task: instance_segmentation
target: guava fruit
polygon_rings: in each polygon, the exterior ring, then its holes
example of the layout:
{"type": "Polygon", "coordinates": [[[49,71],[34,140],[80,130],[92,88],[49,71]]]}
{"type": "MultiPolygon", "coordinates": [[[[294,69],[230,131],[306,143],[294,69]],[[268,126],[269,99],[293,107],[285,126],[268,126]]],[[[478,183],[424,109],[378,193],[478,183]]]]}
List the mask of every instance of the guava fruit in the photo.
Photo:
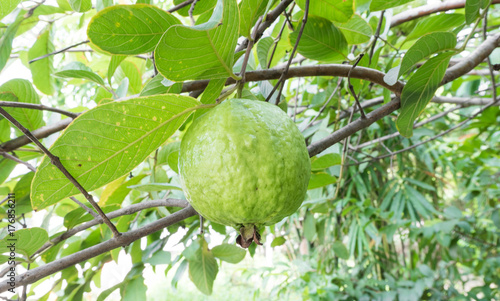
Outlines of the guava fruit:
{"type": "Polygon", "coordinates": [[[254,241],[260,245],[258,227],[274,224],[295,212],[303,201],[307,190],[311,166],[304,138],[294,123],[280,108],[266,102],[243,99],[229,99],[218,105],[194,121],[182,138],[179,157],[179,168],[181,183],[187,199],[196,211],[208,220],[235,228],[241,232],[236,241],[245,249],[254,241]]]}

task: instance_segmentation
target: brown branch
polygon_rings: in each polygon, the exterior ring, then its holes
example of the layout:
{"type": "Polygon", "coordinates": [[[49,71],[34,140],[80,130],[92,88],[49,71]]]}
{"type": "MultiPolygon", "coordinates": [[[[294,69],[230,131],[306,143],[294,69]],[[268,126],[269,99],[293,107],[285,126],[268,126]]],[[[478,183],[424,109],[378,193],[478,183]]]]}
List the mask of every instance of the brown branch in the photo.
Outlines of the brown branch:
{"type": "MultiPolygon", "coordinates": [[[[190,206],[168,216],[155,221],[141,228],[124,233],[120,236],[116,236],[108,240],[55,261],[28,271],[20,275],[16,276],[14,282],[16,287],[22,286],[28,284],[33,283],[43,278],[76,264],[112,250],[119,247],[126,246],[139,239],[162,229],[173,224],[181,221],[196,214],[195,210],[190,206]]],[[[4,292],[10,288],[9,279],[0,283],[0,292],[4,292]]]]}
{"type": "MultiPolygon", "coordinates": [[[[465,7],[465,0],[449,0],[449,1],[433,4],[425,5],[415,8],[407,10],[403,12],[392,17],[391,22],[391,27],[394,27],[403,23],[419,18],[435,13],[454,9],[463,8],[465,7]]],[[[490,4],[499,4],[500,0],[492,0],[490,4]]]]}
{"type": "Polygon", "coordinates": [[[110,228],[116,238],[120,234],[114,225],[110,221],[99,206],[93,199],[93,198],[66,169],[62,164],[59,158],[51,153],[29,130],[22,125],[14,118],[10,114],[0,107],[0,113],[20,130],[46,154],[50,159],[52,164],[56,166],[85,197],[94,208],[101,217],[106,225],[110,228]]]}
{"type": "Polygon", "coordinates": [[[76,118],[80,113],[75,113],[63,110],[58,108],[50,107],[40,104],[26,103],[20,102],[4,101],[0,101],[0,107],[10,107],[25,108],[39,110],[45,111],[49,111],[65,115],[72,118],[76,118]]]}

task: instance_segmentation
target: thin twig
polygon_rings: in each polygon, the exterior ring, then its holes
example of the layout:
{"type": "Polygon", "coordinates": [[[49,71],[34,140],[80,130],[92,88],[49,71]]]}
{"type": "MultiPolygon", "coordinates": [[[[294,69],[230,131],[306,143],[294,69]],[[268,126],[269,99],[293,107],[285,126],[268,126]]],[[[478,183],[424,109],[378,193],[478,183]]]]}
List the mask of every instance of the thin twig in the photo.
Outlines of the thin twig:
{"type": "Polygon", "coordinates": [[[50,159],[52,164],[56,166],[85,197],[98,213],[103,220],[106,225],[110,228],[116,238],[120,234],[114,225],[110,221],[99,206],[93,199],[93,198],[67,170],[62,164],[59,158],[51,153],[29,130],[22,125],[14,118],[10,114],[0,107],[0,114],[2,115],[12,123],[19,129],[47,155],[50,159]]]}
{"type": "Polygon", "coordinates": [[[28,62],[30,64],[39,60],[41,60],[50,56],[56,55],[57,54],[62,53],[72,48],[76,47],[80,45],[85,44],[90,42],[89,40],[85,40],[85,41],[74,44],[60,50],[55,51],[44,55],[33,59],[28,62]]]}
{"type": "Polygon", "coordinates": [[[301,27],[298,33],[295,44],[290,55],[290,57],[286,66],[280,78],[266,99],[266,102],[270,102],[269,101],[274,93],[277,89],[278,86],[280,86],[280,91],[279,89],[278,95],[276,99],[276,104],[278,104],[284,87],[284,83],[292,61],[296,52],[306,24],[307,23],[309,8],[309,0],[306,0],[305,5],[304,15],[302,21],[301,27]]]}
{"type": "Polygon", "coordinates": [[[167,11],[171,13],[172,13],[191,4],[194,0],[188,0],[186,1],[185,1],[175,6],[168,10],[167,11]]]}
{"type": "Polygon", "coordinates": [[[349,90],[355,99],[357,105],[361,115],[361,118],[365,120],[366,116],[362,107],[359,101],[359,99],[354,90],[354,88],[350,81],[351,77],[352,70],[354,70],[357,65],[363,57],[364,55],[365,54],[361,54],[353,65],[348,74],[347,79],[349,90]]]}
{"type": "Polygon", "coordinates": [[[53,107],[49,107],[41,104],[26,103],[22,102],[2,101],[0,101],[0,107],[12,107],[25,108],[39,110],[49,111],[65,115],[72,118],[76,118],[81,113],[75,113],[67,111],[57,108],[53,107]]]}

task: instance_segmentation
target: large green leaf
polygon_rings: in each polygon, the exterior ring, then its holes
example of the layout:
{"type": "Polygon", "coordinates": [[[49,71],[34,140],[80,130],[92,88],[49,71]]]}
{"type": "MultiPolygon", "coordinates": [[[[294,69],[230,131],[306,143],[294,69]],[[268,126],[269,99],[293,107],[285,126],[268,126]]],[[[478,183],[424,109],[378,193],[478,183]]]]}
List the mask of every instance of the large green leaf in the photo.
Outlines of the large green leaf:
{"type": "Polygon", "coordinates": [[[215,279],[218,272],[218,266],[213,253],[209,250],[206,242],[202,239],[201,246],[188,258],[189,264],[189,274],[190,278],[199,290],[204,294],[209,295],[212,293],[213,283],[215,279]]]}
{"type": "Polygon", "coordinates": [[[84,12],[89,11],[92,7],[92,5],[91,0],[68,0],[69,4],[74,11],[79,12],[84,12]]]}
{"type": "MultiPolygon", "coordinates": [[[[153,151],[166,141],[182,124],[199,103],[191,97],[175,95],[159,95],[142,97],[120,102],[112,102],[97,107],[84,113],[74,120],[49,150],[54,154],[60,157],[62,163],[71,174],[89,191],[96,189],[124,175],[140,163],[153,151]]],[[[35,209],[41,209],[53,204],[66,197],[80,193],[57,168],[50,164],[49,158],[45,156],[37,171],[32,186],[32,204],[35,209]]]]}
{"type": "MultiPolygon", "coordinates": [[[[51,96],[54,92],[54,79],[51,75],[53,68],[53,57],[52,55],[42,59],[34,62],[29,65],[33,79],[33,83],[36,87],[39,90],[43,93],[51,96]]],[[[39,35],[36,41],[28,53],[28,59],[31,60],[45,55],[54,51],[54,46],[51,40],[50,29],[46,29],[39,35]]]]}
{"type": "Polygon", "coordinates": [[[318,173],[312,173],[308,184],[308,190],[323,187],[337,182],[337,178],[329,174],[322,172],[318,173]]]}
{"type": "Polygon", "coordinates": [[[169,13],[151,5],[143,4],[136,4],[134,5],[118,5],[108,7],[100,11],[93,17],[88,26],[87,31],[87,35],[91,42],[102,50],[114,54],[119,54],[134,55],[149,52],[153,50],[162,36],[168,28],[175,24],[180,24],[180,21],[169,13]]]}
{"type": "Polygon", "coordinates": [[[336,255],[340,258],[344,259],[345,260],[349,259],[349,252],[344,244],[340,241],[336,241],[332,244],[332,248],[335,254],[336,255]]]}
{"type": "Polygon", "coordinates": [[[183,81],[191,79],[209,79],[235,77],[232,71],[234,60],[234,51],[238,37],[239,19],[238,7],[235,0],[219,0],[213,12],[211,19],[206,23],[192,27],[180,25],[175,25],[169,28],[159,43],[155,51],[155,62],[160,73],[166,78],[173,81],[183,81]]]}
{"type": "Polygon", "coordinates": [[[373,11],[385,10],[394,7],[399,6],[415,0],[372,0],[370,6],[370,10],[373,11]]]}
{"type": "MultiPolygon", "coordinates": [[[[2,99],[2,92],[9,94],[12,94],[17,97],[17,101],[24,103],[40,104],[40,100],[38,95],[32,85],[28,80],[20,79],[13,79],[0,86],[0,99],[2,99]]],[[[24,108],[5,108],[5,110],[30,131],[38,128],[44,125],[43,116],[43,111],[24,108]]]]}
{"type": "Polygon", "coordinates": [[[463,24],[465,20],[463,14],[452,13],[450,14],[442,14],[428,17],[418,22],[414,29],[408,35],[406,39],[407,41],[421,37],[429,33],[436,32],[447,31],[463,24]]]}
{"type": "Polygon", "coordinates": [[[344,23],[337,22],[333,23],[342,31],[348,44],[359,44],[364,43],[369,41],[373,33],[373,31],[371,27],[361,16],[357,15],[353,15],[348,21],[344,23]]]}
{"type": "MultiPolygon", "coordinates": [[[[326,62],[337,62],[345,60],[347,55],[347,42],[341,31],[331,22],[323,18],[315,17],[309,17],[298,45],[298,52],[304,56],[311,59],[326,62]]],[[[295,45],[299,30],[297,29],[289,35],[291,45],[295,45]]]]}
{"type": "Polygon", "coordinates": [[[22,0],[2,0],[0,3],[0,20],[2,19],[15,9],[17,6],[22,0]]]}
{"type": "Polygon", "coordinates": [[[243,260],[246,254],[246,251],[234,245],[226,244],[221,244],[221,245],[214,247],[212,250],[213,255],[218,258],[224,261],[235,264],[243,260]]]}
{"type": "Polygon", "coordinates": [[[401,96],[401,106],[400,113],[397,119],[396,124],[399,132],[406,137],[411,137],[413,133],[413,124],[416,119],[422,112],[434,95],[439,86],[444,75],[450,59],[453,53],[442,53],[430,59],[421,67],[417,71],[409,80],[403,89],[401,96]]]}
{"type": "Polygon", "coordinates": [[[9,176],[18,163],[14,161],[9,159],[3,158],[0,158],[0,184],[2,184],[9,176]]]}
{"type": "MultiPolygon", "coordinates": [[[[309,14],[329,19],[329,20],[339,22],[346,22],[350,19],[354,12],[354,0],[312,0],[309,4],[309,14]]],[[[305,6],[306,0],[297,0],[296,2],[302,10],[305,10],[305,6]]]]}
{"type": "Polygon", "coordinates": [[[10,232],[4,239],[0,241],[0,254],[3,253],[10,252],[10,244],[15,243],[14,251],[18,254],[22,256],[26,261],[30,261],[29,257],[33,254],[43,245],[48,241],[48,234],[46,230],[38,227],[34,227],[32,228],[21,229],[14,232],[10,232]]]}

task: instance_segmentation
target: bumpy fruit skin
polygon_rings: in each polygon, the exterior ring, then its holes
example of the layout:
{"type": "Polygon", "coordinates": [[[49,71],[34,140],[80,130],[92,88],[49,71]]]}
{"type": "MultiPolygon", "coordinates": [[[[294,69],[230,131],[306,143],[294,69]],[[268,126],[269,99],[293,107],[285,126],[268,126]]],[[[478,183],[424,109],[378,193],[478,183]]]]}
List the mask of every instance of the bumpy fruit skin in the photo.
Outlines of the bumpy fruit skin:
{"type": "Polygon", "coordinates": [[[295,212],[301,204],[306,194],[311,169],[309,157],[304,138],[292,120],[279,108],[266,102],[241,99],[231,99],[225,101],[196,120],[187,131],[181,142],[179,161],[179,167],[183,188],[188,200],[195,210],[208,220],[240,229],[252,230],[261,226],[274,224],[295,212]]]}

